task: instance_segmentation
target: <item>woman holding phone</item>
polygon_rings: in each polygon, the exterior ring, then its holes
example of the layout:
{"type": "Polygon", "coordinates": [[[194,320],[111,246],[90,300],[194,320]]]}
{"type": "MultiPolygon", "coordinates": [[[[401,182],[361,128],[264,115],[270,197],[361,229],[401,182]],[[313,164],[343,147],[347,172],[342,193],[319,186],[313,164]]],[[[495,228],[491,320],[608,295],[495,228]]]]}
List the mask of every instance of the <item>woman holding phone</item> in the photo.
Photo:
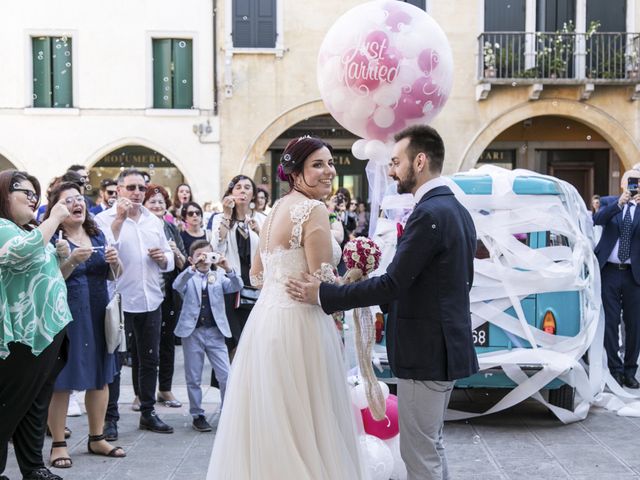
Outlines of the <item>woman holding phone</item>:
{"type": "MultiPolygon", "coordinates": [[[[104,421],[109,395],[108,384],[112,382],[116,369],[115,355],[107,351],[104,322],[106,306],[109,300],[106,281],[120,275],[122,268],[116,249],[107,245],[104,235],[87,211],[86,203],[76,183],[64,182],[55,187],[51,194],[49,206],[53,206],[62,200],[71,214],[60,224],[60,233],[56,239],[69,243],[70,255],[61,262],[60,269],[67,285],[67,300],[74,321],[69,324],[67,331],[69,342],[67,363],[56,379],[53,395],[49,407],[48,423],[53,438],[50,463],[54,468],[70,468],[73,463],[69,455],[65,438],[65,426],[70,390],[86,390],[85,399],[89,425],[87,452],[108,457],[125,457],[124,449],[108,444],[103,433],[104,421]]],[[[43,219],[48,219],[52,211],[49,207],[43,219]]]]}
{"type": "MultiPolygon", "coordinates": [[[[251,217],[251,205],[255,200],[257,189],[252,179],[244,175],[237,175],[231,181],[222,199],[223,213],[214,217],[212,228],[211,242],[214,251],[219,251],[225,256],[234,270],[241,275],[245,286],[251,285],[249,277],[251,261],[255,254],[259,243],[259,234],[266,217],[262,214],[251,217]]],[[[239,302],[236,294],[226,295],[227,313],[235,345],[231,345],[231,349],[237,345],[240,335],[257,297],[257,292],[246,286],[240,294],[239,302]]]]}

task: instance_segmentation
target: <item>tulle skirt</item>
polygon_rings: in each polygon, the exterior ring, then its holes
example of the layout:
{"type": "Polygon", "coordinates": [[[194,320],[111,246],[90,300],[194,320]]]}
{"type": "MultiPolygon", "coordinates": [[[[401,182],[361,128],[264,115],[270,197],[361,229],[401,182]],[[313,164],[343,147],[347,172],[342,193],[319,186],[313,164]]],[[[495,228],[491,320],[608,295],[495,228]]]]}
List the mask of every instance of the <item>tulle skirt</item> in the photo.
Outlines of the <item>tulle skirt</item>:
{"type": "Polygon", "coordinates": [[[245,328],[233,362],[207,476],[207,480],[305,480],[355,480],[367,478],[360,451],[354,414],[347,387],[340,341],[333,320],[318,307],[298,304],[285,308],[259,301],[253,309],[245,328]]]}

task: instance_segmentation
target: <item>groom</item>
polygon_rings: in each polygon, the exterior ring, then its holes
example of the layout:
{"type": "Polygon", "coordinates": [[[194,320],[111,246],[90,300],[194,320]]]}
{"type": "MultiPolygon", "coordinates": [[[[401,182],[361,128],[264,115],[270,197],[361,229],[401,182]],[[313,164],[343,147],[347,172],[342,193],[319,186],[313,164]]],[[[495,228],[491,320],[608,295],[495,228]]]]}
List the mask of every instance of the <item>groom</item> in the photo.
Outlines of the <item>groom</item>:
{"type": "Polygon", "coordinates": [[[388,175],[397,182],[397,192],[414,194],[416,205],[397,244],[395,256],[384,275],[344,286],[323,283],[306,274],[303,281],[290,279],[287,284],[288,293],[294,299],[313,304],[320,304],[326,313],[378,304],[388,311],[387,346],[390,365],[398,380],[398,390],[401,455],[407,466],[408,480],[447,479],[448,475],[442,435],[444,416],[455,380],[469,376],[479,370],[472,339],[469,294],[473,279],[473,262],[476,245],[475,228],[470,215],[440,177],[444,159],[444,145],[438,133],[430,126],[414,126],[397,133],[388,175]]]}

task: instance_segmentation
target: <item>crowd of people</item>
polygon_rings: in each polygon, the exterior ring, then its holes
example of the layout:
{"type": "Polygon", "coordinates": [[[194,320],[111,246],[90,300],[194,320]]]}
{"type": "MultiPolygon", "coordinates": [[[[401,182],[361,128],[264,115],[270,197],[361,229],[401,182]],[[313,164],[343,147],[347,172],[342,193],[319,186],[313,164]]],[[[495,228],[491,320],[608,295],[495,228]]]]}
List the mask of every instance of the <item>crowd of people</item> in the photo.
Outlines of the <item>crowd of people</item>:
{"type": "MultiPolygon", "coordinates": [[[[83,391],[88,425],[87,452],[117,459],[127,455],[124,449],[114,444],[118,439],[120,372],[124,364],[131,366],[135,399],[131,408],[140,411],[139,428],[159,433],[172,433],[174,429],[155,414],[155,402],[180,409],[183,402],[172,393],[176,344],[183,344],[189,407],[195,431],[204,432],[212,430],[202,410],[200,386],[205,355],[213,367],[210,383],[224,394],[230,365],[248,317],[259,296],[259,290],[251,286],[250,271],[259,243],[259,236],[271,207],[269,193],[244,174],[232,178],[221,200],[221,210],[210,212],[213,202],[197,203],[188,184],[179,184],[170,195],[166,187],[151,182],[145,171],[124,169],[116,179],[102,179],[96,201],[89,197],[89,169],[77,164],[49,183],[41,205],[41,187],[35,176],[11,169],[0,173],[0,298],[3,312],[9,312],[0,335],[0,395],[8,421],[0,422],[0,480],[7,461],[8,443],[12,439],[19,467],[25,479],[60,479],[48,467],[63,469],[74,465],[65,441],[71,434],[65,419],[73,407],[73,393],[83,391]],[[105,336],[105,309],[115,290],[121,294],[127,343],[125,352],[108,353],[105,336]],[[45,434],[53,437],[47,467],[42,454],[45,434]]],[[[332,233],[341,246],[356,235],[367,235],[369,218],[365,203],[351,198],[350,191],[342,188],[326,199],[332,233]]]]}

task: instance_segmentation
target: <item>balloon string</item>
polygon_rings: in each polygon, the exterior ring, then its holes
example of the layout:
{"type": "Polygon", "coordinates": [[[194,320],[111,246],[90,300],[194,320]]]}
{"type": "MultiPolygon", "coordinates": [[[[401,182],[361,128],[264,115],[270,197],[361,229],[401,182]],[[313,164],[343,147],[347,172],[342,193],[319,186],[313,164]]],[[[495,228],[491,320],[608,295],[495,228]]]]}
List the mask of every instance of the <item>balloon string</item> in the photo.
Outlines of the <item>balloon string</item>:
{"type": "Polygon", "coordinates": [[[380,421],[386,418],[386,403],[380,386],[373,370],[372,361],[372,350],[375,339],[375,331],[372,314],[368,307],[354,309],[355,343],[357,354],[358,362],[364,382],[366,398],[372,416],[376,421],[380,421]]]}

